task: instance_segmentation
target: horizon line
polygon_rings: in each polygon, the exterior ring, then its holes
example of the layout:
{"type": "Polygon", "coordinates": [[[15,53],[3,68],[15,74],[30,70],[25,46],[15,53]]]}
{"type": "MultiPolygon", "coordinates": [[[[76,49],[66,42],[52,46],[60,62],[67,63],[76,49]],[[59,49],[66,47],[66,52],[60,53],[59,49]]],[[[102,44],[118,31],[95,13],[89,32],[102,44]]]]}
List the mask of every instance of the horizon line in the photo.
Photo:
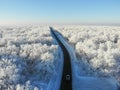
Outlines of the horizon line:
{"type": "Polygon", "coordinates": [[[2,24],[0,22],[0,26],[25,26],[29,25],[27,26],[32,25],[93,25],[100,26],[98,25],[105,26],[103,25],[108,26],[120,26],[120,23],[98,23],[100,22],[96,23],[87,23],[83,22],[85,23],[79,22],[39,22],[33,23],[29,22],[31,23],[27,22],[29,23],[18,23],[4,24],[6,23],[2,24]]]}

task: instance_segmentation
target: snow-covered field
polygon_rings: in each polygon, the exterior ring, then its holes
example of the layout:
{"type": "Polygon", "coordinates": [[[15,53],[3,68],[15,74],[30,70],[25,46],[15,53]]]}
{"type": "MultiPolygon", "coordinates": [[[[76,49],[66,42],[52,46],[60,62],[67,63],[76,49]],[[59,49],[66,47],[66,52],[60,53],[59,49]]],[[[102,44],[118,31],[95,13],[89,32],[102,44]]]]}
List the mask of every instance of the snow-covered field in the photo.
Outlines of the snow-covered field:
{"type": "Polygon", "coordinates": [[[58,70],[57,70],[59,66],[60,60],[62,58],[61,54],[60,49],[56,43],[53,39],[49,30],[49,27],[47,26],[27,26],[23,27],[0,27],[0,90],[44,90],[51,87],[49,85],[54,75],[58,73],[58,70]]]}
{"type": "Polygon", "coordinates": [[[78,68],[77,72],[79,76],[84,76],[101,77],[111,77],[115,79],[120,83],[120,27],[118,26],[96,26],[72,25],[65,25],[59,26],[61,25],[55,25],[54,28],[60,32],[66,39],[69,43],[74,49],[76,53],[77,59],[75,62],[77,62],[76,65],[78,68]],[[81,74],[81,67],[83,72],[81,74]]]}

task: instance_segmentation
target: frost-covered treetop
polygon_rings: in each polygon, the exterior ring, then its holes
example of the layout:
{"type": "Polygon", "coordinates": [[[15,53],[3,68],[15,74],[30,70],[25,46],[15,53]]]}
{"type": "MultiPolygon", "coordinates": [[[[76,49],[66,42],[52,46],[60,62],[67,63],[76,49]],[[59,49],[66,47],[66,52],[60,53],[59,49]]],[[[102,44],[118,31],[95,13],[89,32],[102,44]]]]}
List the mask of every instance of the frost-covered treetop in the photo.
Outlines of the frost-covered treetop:
{"type": "Polygon", "coordinates": [[[55,67],[57,63],[56,60],[59,60],[59,53],[58,46],[53,39],[50,33],[49,28],[48,26],[27,26],[25,27],[0,27],[0,90],[39,90],[47,88],[47,86],[53,74],[57,72],[56,71],[55,67]]]}

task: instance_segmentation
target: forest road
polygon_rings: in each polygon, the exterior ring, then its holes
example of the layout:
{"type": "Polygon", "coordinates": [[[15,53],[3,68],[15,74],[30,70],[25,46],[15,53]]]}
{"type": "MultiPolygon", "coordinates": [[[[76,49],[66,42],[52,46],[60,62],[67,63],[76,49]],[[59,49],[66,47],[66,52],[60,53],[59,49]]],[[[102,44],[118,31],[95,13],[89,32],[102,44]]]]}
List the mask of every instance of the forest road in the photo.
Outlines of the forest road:
{"type": "Polygon", "coordinates": [[[72,90],[72,74],[71,63],[70,56],[68,51],[60,39],[59,39],[58,35],[56,34],[62,35],[58,32],[56,31],[52,28],[51,26],[50,29],[51,33],[55,36],[54,37],[57,41],[63,52],[64,57],[63,68],[62,76],[60,90],[72,90]],[[57,34],[56,33],[54,32],[57,32],[57,34]]]}

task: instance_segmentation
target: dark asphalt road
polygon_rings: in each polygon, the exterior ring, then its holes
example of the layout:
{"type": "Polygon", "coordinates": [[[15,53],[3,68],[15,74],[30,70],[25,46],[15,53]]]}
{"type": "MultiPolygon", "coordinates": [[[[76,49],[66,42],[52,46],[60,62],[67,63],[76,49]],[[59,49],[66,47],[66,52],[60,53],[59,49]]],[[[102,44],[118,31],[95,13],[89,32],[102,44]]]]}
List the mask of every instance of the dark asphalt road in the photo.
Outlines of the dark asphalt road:
{"type": "Polygon", "coordinates": [[[55,33],[55,29],[54,31],[53,28],[50,27],[51,32],[54,36],[57,41],[62,49],[63,50],[64,60],[63,70],[61,83],[60,90],[72,90],[72,74],[71,65],[70,56],[67,50],[63,44],[60,40],[55,33]],[[69,78],[70,75],[70,80],[69,78]],[[67,74],[67,78],[66,76],[67,74]],[[69,80],[66,80],[67,79],[69,80]]]}

